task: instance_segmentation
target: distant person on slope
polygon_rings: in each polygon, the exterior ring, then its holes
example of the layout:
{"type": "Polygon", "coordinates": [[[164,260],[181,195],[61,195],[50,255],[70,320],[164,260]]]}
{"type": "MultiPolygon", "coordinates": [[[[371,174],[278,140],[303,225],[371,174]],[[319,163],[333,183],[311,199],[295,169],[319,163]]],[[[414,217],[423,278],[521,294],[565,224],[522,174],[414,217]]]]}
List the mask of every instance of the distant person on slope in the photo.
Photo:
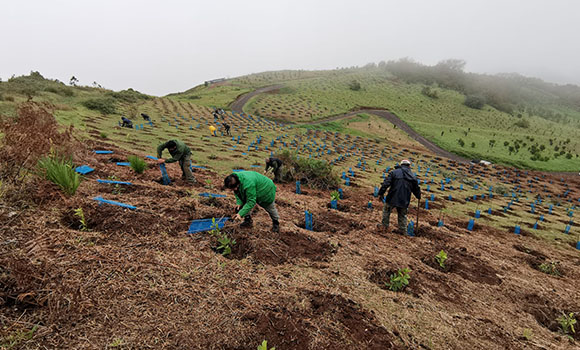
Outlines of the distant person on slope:
{"type": "Polygon", "coordinates": [[[244,220],[240,227],[251,227],[253,223],[251,216],[252,209],[258,204],[268,212],[273,223],[272,232],[279,232],[279,215],[275,205],[276,187],[271,179],[261,174],[251,171],[241,171],[227,176],[224,180],[224,187],[233,191],[236,198],[237,208],[238,213],[234,216],[234,221],[239,221],[244,220]]]}
{"type": "Polygon", "coordinates": [[[272,157],[270,158],[266,158],[265,161],[266,166],[264,171],[265,175],[271,167],[274,174],[275,175],[274,182],[279,183],[281,179],[280,177],[281,169],[283,163],[280,159],[272,157]]]}
{"type": "Polygon", "coordinates": [[[386,230],[389,227],[390,215],[393,208],[397,208],[398,218],[398,226],[400,234],[405,234],[407,225],[407,212],[411,197],[411,193],[420,200],[421,196],[421,191],[417,179],[410,169],[410,161],[405,159],[401,161],[400,167],[396,167],[388,176],[384,181],[378,193],[378,197],[382,201],[387,188],[389,189],[384,206],[382,222],[378,226],[386,230]]]}
{"type": "Polygon", "coordinates": [[[123,116],[121,118],[122,122],[121,125],[122,127],[133,128],[133,124],[132,121],[123,116]]]}
{"type": "Polygon", "coordinates": [[[190,148],[181,141],[177,140],[171,140],[161,144],[157,148],[157,156],[159,164],[164,163],[168,163],[179,162],[182,172],[182,178],[190,183],[196,183],[196,180],[192,173],[190,166],[191,162],[191,152],[190,148]],[[164,149],[168,149],[169,152],[172,157],[167,159],[162,159],[162,153],[164,149]]]}
{"type": "Polygon", "coordinates": [[[224,127],[227,135],[230,136],[231,136],[230,131],[230,126],[226,123],[222,123],[222,124],[224,127]]]}
{"type": "Polygon", "coordinates": [[[146,115],[148,114],[142,113],[141,114],[141,115],[145,121],[151,121],[150,116],[146,115]]]}

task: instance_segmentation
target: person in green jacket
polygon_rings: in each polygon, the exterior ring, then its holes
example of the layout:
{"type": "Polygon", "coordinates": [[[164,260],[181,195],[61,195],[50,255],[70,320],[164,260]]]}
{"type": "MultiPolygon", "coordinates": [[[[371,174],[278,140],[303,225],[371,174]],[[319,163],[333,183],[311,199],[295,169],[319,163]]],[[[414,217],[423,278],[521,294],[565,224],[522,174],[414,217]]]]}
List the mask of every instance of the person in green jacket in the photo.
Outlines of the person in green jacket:
{"type": "Polygon", "coordinates": [[[234,221],[239,221],[244,220],[240,226],[245,227],[252,227],[251,211],[254,207],[257,204],[266,210],[270,216],[273,224],[272,229],[273,232],[279,232],[279,215],[275,205],[275,201],[276,187],[271,179],[261,174],[251,171],[241,171],[227,176],[224,180],[224,187],[233,190],[238,207],[237,209],[238,213],[234,216],[234,221]]]}
{"type": "Polygon", "coordinates": [[[171,140],[161,144],[157,148],[157,156],[159,164],[164,163],[168,163],[179,162],[182,172],[182,178],[191,183],[196,183],[196,180],[192,173],[190,166],[191,164],[191,150],[186,144],[179,140],[171,140]],[[169,152],[172,157],[167,159],[162,159],[162,153],[164,149],[168,149],[169,152]]]}

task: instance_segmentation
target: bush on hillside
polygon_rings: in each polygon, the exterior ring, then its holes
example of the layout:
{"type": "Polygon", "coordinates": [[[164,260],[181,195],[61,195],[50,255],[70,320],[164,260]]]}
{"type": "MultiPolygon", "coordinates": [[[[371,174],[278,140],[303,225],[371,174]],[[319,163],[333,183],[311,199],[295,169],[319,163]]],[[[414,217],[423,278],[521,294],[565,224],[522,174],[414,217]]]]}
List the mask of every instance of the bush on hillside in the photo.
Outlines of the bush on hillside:
{"type": "Polygon", "coordinates": [[[333,167],[329,163],[325,161],[302,157],[298,158],[297,154],[288,151],[284,151],[276,156],[283,161],[283,165],[281,173],[282,182],[291,182],[300,181],[304,184],[316,189],[335,189],[339,187],[340,180],[338,175],[334,171],[333,167]]]}
{"type": "Polygon", "coordinates": [[[120,91],[118,92],[108,92],[107,95],[117,100],[122,102],[133,103],[137,102],[140,100],[147,100],[152,98],[148,95],[144,94],[132,89],[133,88],[128,88],[130,89],[120,91]]]}
{"type": "Polygon", "coordinates": [[[355,91],[359,91],[361,88],[361,83],[356,80],[352,80],[349,84],[349,89],[355,91]]]}
{"type": "Polygon", "coordinates": [[[99,98],[95,98],[86,100],[82,102],[83,106],[89,109],[99,111],[104,114],[112,114],[116,112],[116,102],[113,98],[109,97],[101,97],[99,98]]]}
{"type": "Polygon", "coordinates": [[[147,164],[144,159],[140,157],[135,155],[132,155],[128,157],[128,161],[130,162],[130,167],[138,174],[142,174],[145,170],[147,168],[147,164]]]}
{"type": "Polygon", "coordinates": [[[522,120],[518,120],[514,125],[522,128],[529,128],[530,126],[530,124],[528,120],[526,119],[520,119],[522,120]]]}
{"type": "Polygon", "coordinates": [[[438,91],[434,89],[433,90],[430,86],[426,86],[422,89],[421,93],[426,96],[434,99],[438,98],[438,91]]]}
{"type": "Polygon", "coordinates": [[[485,98],[483,96],[473,95],[467,95],[465,98],[464,105],[474,109],[482,109],[486,102],[485,98]]]}

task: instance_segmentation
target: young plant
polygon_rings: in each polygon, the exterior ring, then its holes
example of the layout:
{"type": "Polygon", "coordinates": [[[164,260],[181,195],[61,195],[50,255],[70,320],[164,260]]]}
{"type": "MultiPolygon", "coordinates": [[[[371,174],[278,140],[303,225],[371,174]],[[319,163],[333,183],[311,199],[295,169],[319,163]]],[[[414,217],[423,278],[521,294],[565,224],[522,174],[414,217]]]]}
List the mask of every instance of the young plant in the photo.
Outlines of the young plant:
{"type": "Polygon", "coordinates": [[[558,264],[559,263],[551,261],[553,262],[548,262],[540,264],[538,268],[541,272],[555,276],[561,276],[561,272],[558,269],[558,264]]]}
{"type": "Polygon", "coordinates": [[[522,335],[527,341],[531,341],[533,336],[532,330],[528,328],[525,328],[523,331],[523,335],[522,335]]]}
{"type": "Polygon", "coordinates": [[[567,315],[564,313],[562,313],[562,316],[557,319],[559,323],[564,334],[570,334],[575,333],[574,325],[578,322],[577,321],[573,312],[572,312],[567,315]]]}
{"type": "Polygon", "coordinates": [[[275,347],[271,347],[273,348],[268,349],[267,345],[267,341],[265,340],[263,340],[262,344],[257,347],[257,350],[271,350],[275,350],[275,347]]]}
{"type": "Polygon", "coordinates": [[[218,238],[218,242],[221,244],[217,247],[217,249],[222,251],[221,255],[225,256],[229,255],[231,252],[232,247],[236,244],[235,240],[230,238],[227,234],[223,234],[222,236],[218,238]]]}
{"type": "Polygon", "coordinates": [[[147,168],[147,164],[144,159],[140,157],[135,155],[132,155],[128,157],[128,158],[131,168],[138,174],[142,174],[146,169],[147,168]]]}
{"type": "Polygon", "coordinates": [[[445,262],[448,258],[447,253],[443,250],[441,250],[435,257],[436,261],[438,262],[440,267],[443,269],[445,269],[445,262]]]}
{"type": "Polygon", "coordinates": [[[83,231],[88,231],[88,227],[87,224],[82,207],[74,210],[74,215],[78,217],[79,218],[80,226],[80,230],[83,231]]]}
{"type": "Polygon", "coordinates": [[[206,187],[210,189],[213,189],[212,181],[211,179],[207,179],[205,180],[206,184],[206,187]]]}
{"type": "Polygon", "coordinates": [[[340,195],[338,191],[334,191],[330,193],[331,197],[331,200],[334,200],[339,201],[340,199],[340,195]]]}
{"type": "Polygon", "coordinates": [[[48,180],[56,184],[66,193],[70,195],[74,195],[81,181],[81,176],[75,170],[70,159],[58,156],[58,155],[54,153],[40,159],[38,162],[38,166],[43,173],[43,176],[48,180]]]}
{"type": "Polygon", "coordinates": [[[390,277],[390,281],[386,282],[386,286],[392,291],[396,292],[401,290],[406,287],[409,283],[410,276],[409,274],[410,270],[407,268],[403,268],[405,269],[399,269],[396,273],[391,275],[390,277]]]}

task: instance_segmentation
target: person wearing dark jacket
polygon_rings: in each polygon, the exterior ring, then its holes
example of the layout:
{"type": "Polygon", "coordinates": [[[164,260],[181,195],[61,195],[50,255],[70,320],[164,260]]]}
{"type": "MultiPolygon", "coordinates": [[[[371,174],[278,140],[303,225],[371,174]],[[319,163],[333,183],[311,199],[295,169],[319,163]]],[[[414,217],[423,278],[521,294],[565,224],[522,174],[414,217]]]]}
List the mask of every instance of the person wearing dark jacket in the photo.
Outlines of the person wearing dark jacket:
{"type": "Polygon", "coordinates": [[[379,200],[383,201],[383,197],[387,189],[389,189],[385,202],[383,210],[383,216],[382,223],[378,225],[386,230],[389,226],[390,215],[393,208],[397,208],[399,233],[404,234],[407,226],[407,212],[411,197],[411,193],[420,200],[421,196],[421,191],[416,176],[411,172],[410,165],[410,161],[405,159],[401,161],[400,167],[395,167],[394,171],[390,172],[388,176],[384,181],[378,193],[379,200]]]}
{"type": "Polygon", "coordinates": [[[231,136],[230,131],[230,126],[226,123],[225,122],[221,124],[224,126],[224,127],[227,135],[230,136],[231,136]]]}
{"type": "Polygon", "coordinates": [[[272,168],[272,170],[275,176],[274,180],[277,184],[280,180],[281,167],[283,163],[280,159],[272,157],[271,158],[267,158],[265,159],[266,167],[263,173],[267,173],[270,168],[272,168]]]}
{"type": "Polygon", "coordinates": [[[133,124],[132,121],[127,118],[123,116],[122,115],[121,121],[122,119],[122,123],[121,125],[122,127],[133,128],[133,124]]]}
{"type": "Polygon", "coordinates": [[[145,121],[151,121],[150,116],[146,115],[148,114],[142,113],[141,114],[141,115],[145,121]]]}
{"type": "Polygon", "coordinates": [[[182,171],[182,178],[191,183],[196,183],[196,180],[192,173],[190,166],[191,160],[191,150],[186,144],[179,140],[171,140],[161,144],[157,148],[157,153],[158,163],[168,163],[179,162],[180,167],[182,171]],[[162,159],[162,153],[164,149],[168,149],[169,152],[172,157],[167,159],[162,159]]]}
{"type": "Polygon", "coordinates": [[[272,229],[273,232],[279,232],[279,215],[275,205],[276,187],[271,179],[261,174],[251,171],[242,171],[227,176],[224,180],[224,187],[233,191],[236,199],[237,209],[238,213],[233,217],[234,221],[239,221],[244,220],[241,227],[252,227],[251,211],[257,204],[265,209],[269,214],[273,224],[272,229]]]}

